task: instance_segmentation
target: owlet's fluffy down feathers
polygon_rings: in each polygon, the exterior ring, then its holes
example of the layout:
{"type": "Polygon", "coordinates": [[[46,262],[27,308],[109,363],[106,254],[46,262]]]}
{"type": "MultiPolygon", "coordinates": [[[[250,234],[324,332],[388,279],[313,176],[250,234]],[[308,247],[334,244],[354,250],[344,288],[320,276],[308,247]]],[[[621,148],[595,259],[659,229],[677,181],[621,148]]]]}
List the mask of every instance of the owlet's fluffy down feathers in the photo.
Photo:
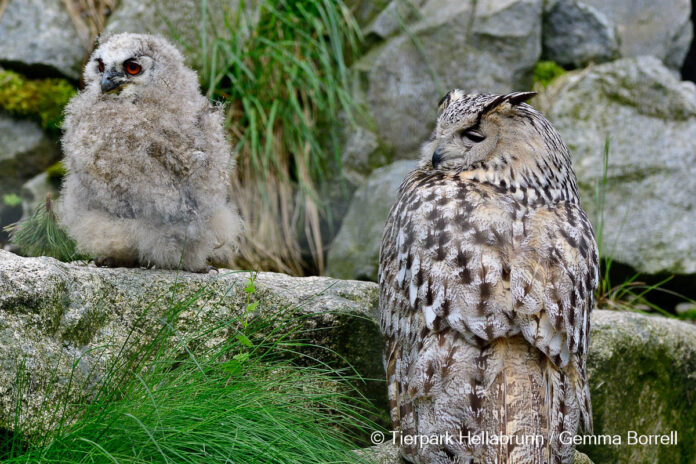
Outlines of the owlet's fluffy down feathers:
{"type": "Polygon", "coordinates": [[[81,251],[117,264],[126,263],[200,271],[205,269],[207,260],[224,265],[232,259],[242,224],[229,194],[230,178],[234,165],[224,131],[222,108],[212,106],[200,92],[196,73],[184,65],[183,57],[177,49],[161,37],[124,33],[103,39],[90,58],[84,69],[85,88],[71,100],[66,110],[63,143],[67,173],[59,205],[59,219],[81,251]]]}
{"type": "Polygon", "coordinates": [[[593,294],[598,278],[598,253],[591,225],[581,207],[568,150],[556,131],[540,113],[523,102],[533,94],[469,95],[456,89],[443,98],[435,131],[423,149],[422,162],[404,181],[387,222],[380,255],[380,299],[381,329],[386,338],[385,362],[392,419],[395,429],[412,436],[454,435],[453,443],[401,446],[401,454],[409,461],[422,464],[459,463],[500,464],[570,463],[574,452],[568,440],[579,429],[592,430],[591,409],[586,367],[593,294]],[[488,437],[482,444],[471,436],[488,437]]]}

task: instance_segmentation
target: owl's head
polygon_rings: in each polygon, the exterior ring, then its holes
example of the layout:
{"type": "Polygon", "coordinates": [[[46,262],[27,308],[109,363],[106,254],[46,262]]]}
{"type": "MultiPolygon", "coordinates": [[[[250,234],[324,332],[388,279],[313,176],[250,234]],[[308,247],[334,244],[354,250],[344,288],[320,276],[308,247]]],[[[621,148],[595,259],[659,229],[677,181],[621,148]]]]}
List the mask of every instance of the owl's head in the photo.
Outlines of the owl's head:
{"type": "Polygon", "coordinates": [[[85,67],[84,75],[86,88],[106,99],[126,99],[131,101],[135,99],[160,98],[163,92],[175,92],[182,83],[191,82],[191,79],[182,79],[182,73],[194,73],[185,67],[182,55],[174,46],[161,37],[143,34],[123,33],[100,38],[99,45],[94,51],[85,67]]]}
{"type": "Polygon", "coordinates": [[[555,151],[568,153],[556,131],[540,113],[524,102],[534,96],[535,92],[519,92],[501,95],[487,94],[469,94],[457,89],[446,94],[439,103],[439,114],[435,130],[427,143],[423,146],[421,165],[441,170],[467,170],[481,167],[511,163],[520,167],[541,162],[540,158],[559,155],[555,151]]]}

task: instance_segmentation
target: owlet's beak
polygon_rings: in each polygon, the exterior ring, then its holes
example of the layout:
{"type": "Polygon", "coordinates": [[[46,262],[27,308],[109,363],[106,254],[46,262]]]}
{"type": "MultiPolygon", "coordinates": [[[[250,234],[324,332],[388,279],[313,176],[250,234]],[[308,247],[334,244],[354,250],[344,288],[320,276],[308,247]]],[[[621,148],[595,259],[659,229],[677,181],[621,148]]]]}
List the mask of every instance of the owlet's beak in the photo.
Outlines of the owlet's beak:
{"type": "Polygon", "coordinates": [[[106,71],[103,75],[101,82],[101,90],[103,94],[107,93],[118,92],[123,84],[125,83],[124,75],[122,72],[106,71]]]}
{"type": "Polygon", "coordinates": [[[433,168],[437,169],[442,162],[443,160],[443,154],[439,146],[438,146],[434,152],[432,156],[432,162],[433,168]]]}

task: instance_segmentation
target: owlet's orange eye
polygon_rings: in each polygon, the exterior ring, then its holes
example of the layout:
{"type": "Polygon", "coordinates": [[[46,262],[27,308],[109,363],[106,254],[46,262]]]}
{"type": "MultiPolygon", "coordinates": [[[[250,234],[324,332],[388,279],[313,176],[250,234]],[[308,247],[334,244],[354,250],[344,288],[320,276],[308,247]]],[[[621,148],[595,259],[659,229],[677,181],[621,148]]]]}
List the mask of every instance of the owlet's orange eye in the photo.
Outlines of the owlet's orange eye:
{"type": "Polygon", "coordinates": [[[98,64],[98,68],[99,72],[104,72],[105,67],[101,59],[99,59],[97,60],[98,64]]]}
{"type": "Polygon", "coordinates": [[[136,75],[140,73],[142,69],[142,68],[139,64],[132,60],[127,60],[124,64],[124,69],[127,74],[132,75],[136,75]]]}

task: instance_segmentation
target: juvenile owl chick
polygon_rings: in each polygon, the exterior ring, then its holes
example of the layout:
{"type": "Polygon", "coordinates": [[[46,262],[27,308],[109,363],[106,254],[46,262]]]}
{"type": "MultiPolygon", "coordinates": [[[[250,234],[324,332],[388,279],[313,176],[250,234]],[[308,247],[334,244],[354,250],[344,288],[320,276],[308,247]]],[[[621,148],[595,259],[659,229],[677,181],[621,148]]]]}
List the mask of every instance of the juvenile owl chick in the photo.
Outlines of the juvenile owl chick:
{"type": "Polygon", "coordinates": [[[569,464],[573,458],[571,439],[579,427],[590,432],[592,421],[586,364],[594,290],[598,280],[598,255],[592,227],[581,207],[569,151],[552,125],[538,112],[524,102],[532,93],[468,95],[457,89],[443,97],[435,131],[424,147],[421,165],[406,177],[388,219],[382,243],[379,272],[381,329],[386,338],[385,361],[393,427],[408,436],[400,450],[408,461],[420,464],[569,464]],[[406,440],[423,436],[456,437],[417,446],[406,440]]]}
{"type": "Polygon", "coordinates": [[[212,106],[200,92],[196,73],[185,66],[181,53],[163,38],[149,35],[122,33],[102,39],[84,69],[85,88],[71,100],[66,109],[62,142],[65,155],[66,176],[59,206],[60,221],[80,250],[109,265],[155,265],[162,268],[181,268],[191,271],[205,270],[207,259],[222,265],[230,263],[241,226],[237,210],[229,196],[230,175],[234,167],[223,128],[222,108],[212,106]]]}

